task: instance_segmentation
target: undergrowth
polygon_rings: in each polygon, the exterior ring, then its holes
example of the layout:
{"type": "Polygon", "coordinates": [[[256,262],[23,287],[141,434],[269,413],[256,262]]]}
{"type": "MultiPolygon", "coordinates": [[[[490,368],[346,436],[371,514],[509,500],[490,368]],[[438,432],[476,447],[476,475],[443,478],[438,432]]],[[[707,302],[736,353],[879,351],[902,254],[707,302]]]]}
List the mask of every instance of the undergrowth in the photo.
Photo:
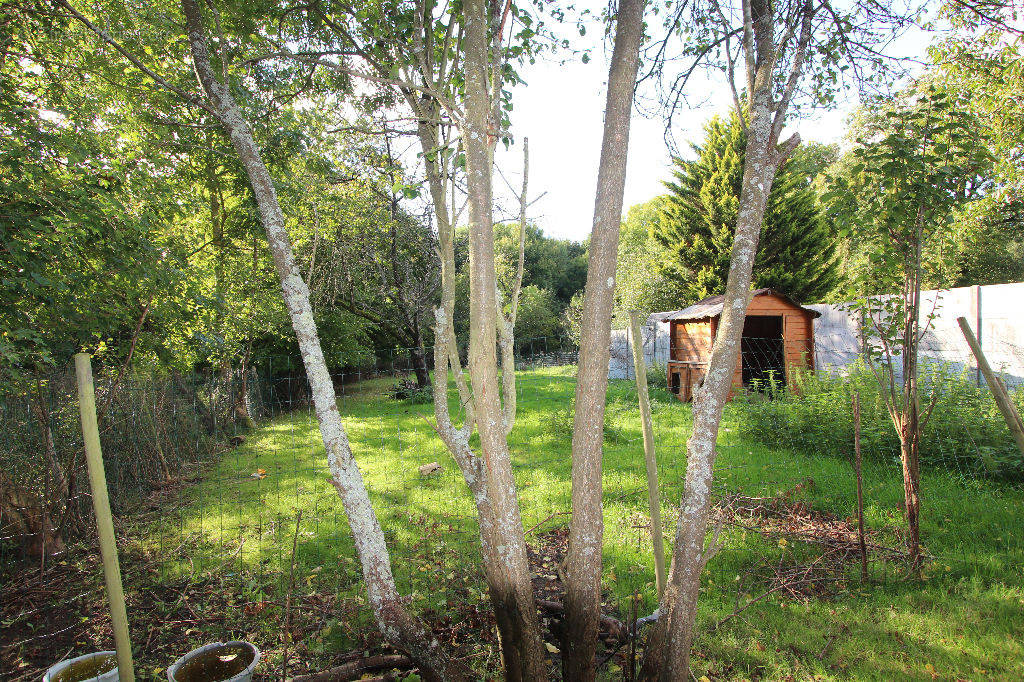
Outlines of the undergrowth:
{"type": "MultiPolygon", "coordinates": [[[[864,457],[893,460],[899,457],[899,439],[887,411],[879,381],[868,367],[856,363],[843,374],[825,371],[804,372],[795,380],[793,390],[770,391],[772,398],[768,400],[761,391],[739,391],[734,402],[740,407],[740,431],[766,445],[848,457],[853,437],[852,399],[859,394],[861,409],[861,440],[864,457]]],[[[938,466],[967,475],[1014,480],[1024,480],[1024,457],[1017,447],[989,390],[983,384],[979,386],[974,374],[938,364],[922,366],[921,391],[922,412],[926,412],[932,400],[935,405],[924,428],[921,445],[921,462],[927,466],[938,466]]],[[[1024,391],[1018,389],[1012,395],[1018,406],[1024,406],[1024,391]]]]}

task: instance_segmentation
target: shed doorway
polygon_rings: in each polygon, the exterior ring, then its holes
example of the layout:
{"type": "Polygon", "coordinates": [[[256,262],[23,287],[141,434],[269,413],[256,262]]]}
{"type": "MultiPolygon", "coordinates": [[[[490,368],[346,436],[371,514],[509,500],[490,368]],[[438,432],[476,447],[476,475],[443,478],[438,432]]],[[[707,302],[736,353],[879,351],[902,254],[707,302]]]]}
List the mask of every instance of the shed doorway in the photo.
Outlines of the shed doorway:
{"type": "Polygon", "coordinates": [[[742,381],[744,386],[757,388],[767,391],[773,382],[778,386],[786,386],[785,348],[783,334],[783,315],[754,315],[746,317],[741,340],[742,381]]]}

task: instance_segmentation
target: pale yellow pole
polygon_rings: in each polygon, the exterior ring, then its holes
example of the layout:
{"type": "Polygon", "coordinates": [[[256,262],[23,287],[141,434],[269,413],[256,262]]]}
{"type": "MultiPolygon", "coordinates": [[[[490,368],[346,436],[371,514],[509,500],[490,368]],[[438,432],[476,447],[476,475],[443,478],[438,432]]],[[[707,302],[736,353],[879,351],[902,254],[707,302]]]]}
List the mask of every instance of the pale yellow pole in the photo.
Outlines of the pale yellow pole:
{"type": "Polygon", "coordinates": [[[643,438],[648,484],[651,531],[658,594],[660,599],[664,590],[666,579],[664,548],[660,511],[660,502],[652,418],[648,392],[646,369],[643,353],[640,323],[637,311],[629,311],[636,384],[641,415],[643,438]]]}
{"type": "Polygon", "coordinates": [[[125,601],[99,436],[93,380],[89,353],[79,353],[74,356],[82,427],[91,490],[107,592],[110,608],[117,658],[119,681],[124,682],[134,682],[134,672],[125,601]]]}
{"type": "Polygon", "coordinates": [[[988,384],[998,407],[1020,451],[1024,455],[1024,424],[1014,404],[1002,382],[993,370],[983,352],[980,344],[965,317],[959,317],[957,321],[968,344],[975,356],[980,370],[988,384]]]}

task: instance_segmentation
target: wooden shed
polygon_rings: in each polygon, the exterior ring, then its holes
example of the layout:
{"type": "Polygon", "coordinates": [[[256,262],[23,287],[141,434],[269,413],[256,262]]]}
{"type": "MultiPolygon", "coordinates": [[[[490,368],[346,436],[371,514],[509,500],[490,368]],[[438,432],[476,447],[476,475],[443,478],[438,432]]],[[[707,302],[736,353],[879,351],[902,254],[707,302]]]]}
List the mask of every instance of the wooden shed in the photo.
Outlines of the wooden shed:
{"type": "MultiPolygon", "coordinates": [[[[821,314],[803,307],[784,294],[770,289],[759,289],[752,292],[743,329],[740,356],[733,379],[734,388],[759,383],[764,384],[771,378],[777,383],[788,384],[795,369],[814,369],[813,320],[821,314]]],[[[707,298],[687,308],[666,315],[661,318],[669,323],[670,353],[668,364],[668,389],[683,401],[691,400],[695,386],[699,386],[706,371],[724,303],[724,295],[707,298]]]]}

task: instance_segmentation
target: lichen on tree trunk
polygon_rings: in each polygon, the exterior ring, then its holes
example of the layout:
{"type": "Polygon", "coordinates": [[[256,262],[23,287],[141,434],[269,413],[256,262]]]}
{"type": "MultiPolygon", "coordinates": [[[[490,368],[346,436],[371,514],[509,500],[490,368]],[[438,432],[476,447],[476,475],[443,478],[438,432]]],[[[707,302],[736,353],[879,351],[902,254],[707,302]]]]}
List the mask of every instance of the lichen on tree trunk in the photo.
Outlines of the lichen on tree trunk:
{"type": "Polygon", "coordinates": [[[767,201],[777,169],[800,140],[795,136],[778,149],[774,136],[769,87],[760,87],[753,94],[739,210],[722,313],[704,381],[694,398],[692,435],[687,442],[687,469],[677,523],[674,552],[665,592],[661,602],[661,616],[649,638],[641,670],[641,680],[689,680],[689,655],[694,632],[700,574],[717,547],[705,544],[710,507],[717,439],[723,410],[732,385],[752,279],[752,271],[767,201]]]}
{"type": "Polygon", "coordinates": [[[497,365],[497,323],[500,312],[497,307],[491,184],[493,161],[490,148],[492,131],[491,102],[487,80],[489,65],[487,3],[482,0],[470,0],[465,3],[465,45],[466,101],[463,127],[469,206],[470,286],[470,331],[469,370],[473,391],[473,404],[485,474],[483,494],[487,497],[488,516],[479,518],[486,573],[500,636],[507,680],[538,680],[547,678],[546,664],[528,564],[525,540],[505,427],[497,365]]]}
{"type": "Polygon", "coordinates": [[[396,587],[384,535],[370,500],[339,415],[333,383],[325,361],[311,307],[308,287],[299,273],[274,185],[249,127],[225,82],[218,80],[211,66],[206,30],[197,0],[181,0],[196,73],[211,107],[227,133],[249,180],[279,278],[285,303],[299,344],[331,473],[331,479],[343,502],[366,584],[370,604],[379,628],[389,643],[407,652],[417,663],[426,678],[439,681],[466,678],[461,666],[453,663],[430,633],[405,609],[396,587]]]}

